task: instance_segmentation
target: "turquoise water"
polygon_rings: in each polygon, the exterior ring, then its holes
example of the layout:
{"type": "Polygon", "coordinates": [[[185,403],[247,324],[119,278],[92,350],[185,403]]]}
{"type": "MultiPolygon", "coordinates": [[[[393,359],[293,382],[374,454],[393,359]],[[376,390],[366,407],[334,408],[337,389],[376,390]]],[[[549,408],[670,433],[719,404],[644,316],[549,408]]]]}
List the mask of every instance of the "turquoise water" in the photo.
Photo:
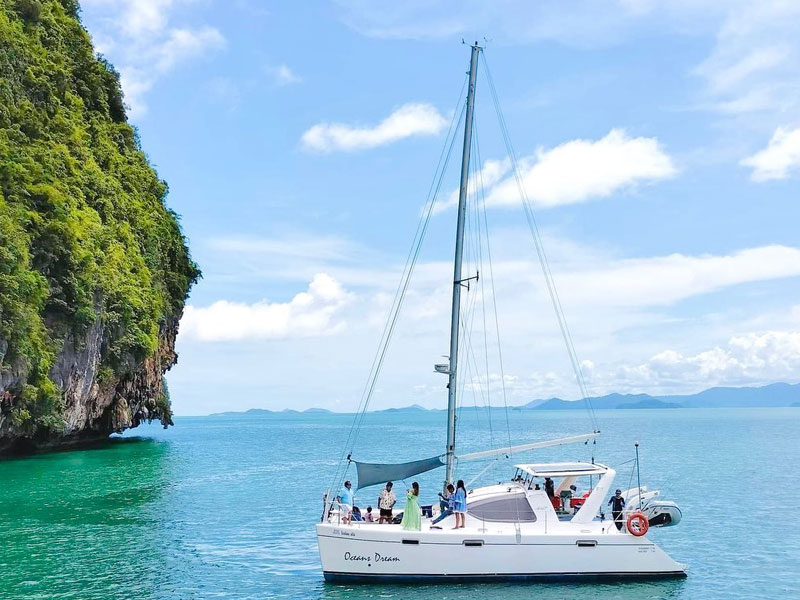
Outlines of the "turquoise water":
{"type": "MultiPolygon", "coordinates": [[[[604,434],[596,449],[597,460],[619,467],[618,484],[628,486],[634,440],[641,441],[643,482],[662,491],[681,505],[685,518],[679,526],[655,531],[651,536],[678,560],[689,564],[689,578],[675,581],[595,585],[496,585],[340,587],[322,582],[313,529],[321,511],[321,496],[334,469],[352,418],[344,415],[178,418],[170,431],[148,426],[97,448],[0,461],[0,598],[153,599],[170,598],[530,598],[542,592],[553,598],[715,598],[800,597],[800,529],[790,515],[796,509],[800,476],[800,409],[775,409],[598,411],[604,434]]],[[[444,413],[370,414],[360,436],[356,455],[371,459],[401,460],[433,455],[442,448],[444,413]]],[[[585,419],[571,411],[511,412],[509,428],[516,443],[585,432],[585,419]]],[[[466,451],[506,443],[508,434],[503,413],[494,411],[490,430],[486,413],[463,413],[458,437],[466,451]]],[[[581,446],[528,453],[529,460],[588,459],[590,448],[581,446]]],[[[420,475],[423,499],[434,499],[441,473],[420,475]]],[[[511,474],[508,462],[486,472],[475,484],[492,482],[511,474]]],[[[458,474],[468,480],[484,465],[475,465],[458,474]]],[[[368,489],[360,503],[374,502],[368,489]]]]}

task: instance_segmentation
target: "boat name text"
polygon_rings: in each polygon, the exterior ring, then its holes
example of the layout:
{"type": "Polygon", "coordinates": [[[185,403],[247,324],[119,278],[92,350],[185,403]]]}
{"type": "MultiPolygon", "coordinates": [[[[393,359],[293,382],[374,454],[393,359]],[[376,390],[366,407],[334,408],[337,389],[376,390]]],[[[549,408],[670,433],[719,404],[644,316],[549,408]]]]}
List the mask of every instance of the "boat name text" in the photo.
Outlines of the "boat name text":
{"type": "Polygon", "coordinates": [[[400,561],[399,557],[382,555],[376,552],[374,556],[354,554],[350,552],[344,552],[344,559],[348,561],[365,562],[398,562],[400,561]]]}

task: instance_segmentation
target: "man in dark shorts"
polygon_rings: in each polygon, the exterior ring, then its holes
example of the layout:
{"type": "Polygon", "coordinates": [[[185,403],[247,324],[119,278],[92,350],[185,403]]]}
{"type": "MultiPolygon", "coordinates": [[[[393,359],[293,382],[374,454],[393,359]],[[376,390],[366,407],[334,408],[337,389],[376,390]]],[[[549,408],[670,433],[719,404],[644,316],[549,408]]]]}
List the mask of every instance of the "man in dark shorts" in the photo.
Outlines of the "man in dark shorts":
{"type": "Polygon", "coordinates": [[[385,489],[381,491],[378,501],[378,506],[380,514],[379,521],[379,525],[385,522],[390,523],[392,522],[392,509],[396,502],[396,499],[392,489],[393,484],[390,480],[386,485],[385,489]]]}
{"type": "Polygon", "coordinates": [[[626,501],[624,497],[622,497],[620,489],[617,489],[614,496],[610,498],[608,503],[612,508],[612,517],[618,530],[622,530],[623,524],[622,516],[626,501]]]}

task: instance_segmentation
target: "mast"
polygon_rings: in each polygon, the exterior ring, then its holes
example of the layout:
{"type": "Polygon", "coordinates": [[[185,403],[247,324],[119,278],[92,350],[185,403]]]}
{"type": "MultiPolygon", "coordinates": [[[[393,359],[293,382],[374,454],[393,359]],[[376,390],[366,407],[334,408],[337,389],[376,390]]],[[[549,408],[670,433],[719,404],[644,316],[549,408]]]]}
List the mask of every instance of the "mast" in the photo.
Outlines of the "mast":
{"type": "Polygon", "coordinates": [[[471,47],[471,55],[462,159],[458,206],[453,285],[448,382],[448,418],[445,486],[453,481],[455,464],[456,394],[459,339],[460,304],[462,281],[462,264],[464,229],[465,220],[474,107],[474,103],[478,58],[481,48],[476,41],[471,47]]]}

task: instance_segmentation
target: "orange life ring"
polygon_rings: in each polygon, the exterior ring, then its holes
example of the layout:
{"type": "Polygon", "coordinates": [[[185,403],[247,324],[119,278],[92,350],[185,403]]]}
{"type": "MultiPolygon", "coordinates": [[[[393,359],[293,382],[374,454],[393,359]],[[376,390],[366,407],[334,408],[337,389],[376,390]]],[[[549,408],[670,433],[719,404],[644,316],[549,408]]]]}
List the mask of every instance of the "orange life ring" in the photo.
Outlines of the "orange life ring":
{"type": "Polygon", "coordinates": [[[627,528],[628,532],[637,537],[645,535],[649,528],[649,522],[646,516],[641,512],[637,511],[629,515],[627,519],[627,528]]]}

